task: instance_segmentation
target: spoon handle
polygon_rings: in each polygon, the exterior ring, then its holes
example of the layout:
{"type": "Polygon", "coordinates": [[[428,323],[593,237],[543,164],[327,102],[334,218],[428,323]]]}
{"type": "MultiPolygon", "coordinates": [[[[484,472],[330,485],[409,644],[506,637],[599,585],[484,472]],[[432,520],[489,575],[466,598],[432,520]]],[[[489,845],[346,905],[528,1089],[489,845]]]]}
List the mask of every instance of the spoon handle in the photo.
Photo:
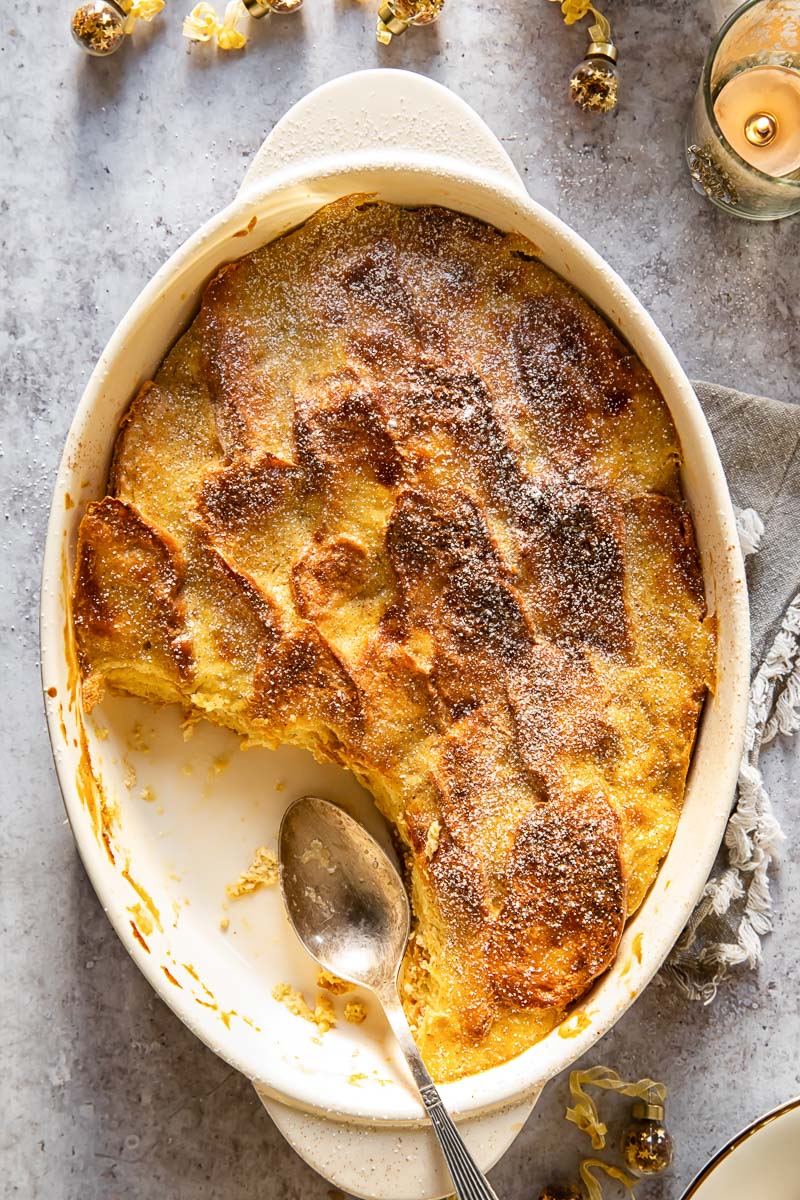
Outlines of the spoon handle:
{"type": "Polygon", "coordinates": [[[458,1200],[497,1200],[496,1194],[470,1154],[455,1124],[446,1109],[417,1048],[396,991],[380,993],[380,998],[390,1024],[408,1064],[443,1152],[458,1200]]]}

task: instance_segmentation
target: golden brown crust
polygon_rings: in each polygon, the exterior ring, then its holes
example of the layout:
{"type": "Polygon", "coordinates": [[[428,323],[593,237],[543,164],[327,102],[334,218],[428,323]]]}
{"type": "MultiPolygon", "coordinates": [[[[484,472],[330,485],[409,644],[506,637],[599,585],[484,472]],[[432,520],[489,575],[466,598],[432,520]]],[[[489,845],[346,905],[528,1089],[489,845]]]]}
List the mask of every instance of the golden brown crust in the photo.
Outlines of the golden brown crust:
{"type": "Polygon", "coordinates": [[[373,793],[404,845],[417,928],[404,969],[408,1010],[428,1064],[443,1079],[501,1062],[544,1034],[612,961],[626,915],[639,903],[671,841],[714,649],[691,522],[680,498],[678,442],[663,401],[645,369],[591,308],[539,262],[525,241],[444,209],[405,210],[352,197],[322,210],[301,229],[225,269],[209,285],[197,320],[134,403],[118,438],[109,498],[89,510],[82,526],[73,606],[84,671],[140,694],[177,699],[267,746],[289,741],[351,768],[373,793]]]}
{"type": "Polygon", "coordinates": [[[625,918],[625,886],[619,849],[620,831],[618,819],[602,793],[588,793],[535,806],[518,827],[509,859],[502,905],[491,930],[488,954],[495,991],[511,1008],[562,1007],[584,992],[594,978],[605,969],[616,948],[625,918]]]}
{"type": "Polygon", "coordinates": [[[182,591],[185,580],[185,560],[171,536],[148,525],[132,506],[110,496],[89,506],[80,527],[72,616],[84,676],[95,674],[115,683],[116,673],[133,662],[141,673],[162,675],[165,687],[174,686],[176,699],[180,689],[191,686],[193,669],[192,650],[186,627],[182,591]]]}

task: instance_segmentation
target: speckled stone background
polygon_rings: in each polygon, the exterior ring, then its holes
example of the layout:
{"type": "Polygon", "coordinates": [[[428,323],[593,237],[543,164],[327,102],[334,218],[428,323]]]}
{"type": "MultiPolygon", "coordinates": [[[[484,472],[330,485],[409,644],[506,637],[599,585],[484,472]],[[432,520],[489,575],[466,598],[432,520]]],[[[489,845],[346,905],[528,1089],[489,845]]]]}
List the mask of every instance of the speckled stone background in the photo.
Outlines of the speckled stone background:
{"type": "MultiPolygon", "coordinates": [[[[173,248],[231,196],[257,146],[276,119],[309,89],[343,72],[379,64],[405,66],[448,84],[474,106],[501,138],[533,194],[583,234],[634,287],[692,374],[787,400],[800,400],[800,219],[759,226],[733,221],[692,193],[682,159],[682,125],[712,30],[709,9],[699,0],[608,0],[622,52],[623,90],[619,112],[602,122],[589,122],[565,101],[565,79],[583,51],[584,34],[563,27],[557,7],[542,0],[452,0],[440,24],[380,48],[373,39],[374,11],[351,0],[308,0],[302,16],[262,22],[244,53],[222,59],[206,48],[187,49],[179,28],[188,0],[168,0],[165,15],[108,62],[86,61],[69,40],[69,0],[1,0],[0,11],[2,290],[2,516],[4,531],[0,587],[3,629],[2,892],[0,1192],[32,1200],[253,1200],[327,1200],[327,1187],[282,1141],[246,1081],[197,1042],[151,991],[112,933],[78,861],[63,813],[43,720],[38,670],[37,615],[40,563],[52,479],[74,408],[97,355],[138,291],[173,248]]],[[[651,1074],[669,1082],[677,1158],[671,1178],[641,1188],[643,1200],[675,1200],[713,1149],[760,1112],[800,1091],[798,758],[778,745],[768,754],[767,771],[789,840],[775,886],[776,923],[760,971],[733,979],[710,1008],[686,1003],[668,986],[655,982],[597,1051],[625,1075],[651,1074]]],[[[546,1180],[574,1170],[579,1141],[562,1119],[567,1080],[549,1086],[522,1135],[492,1176],[501,1200],[532,1200],[546,1180]]]]}

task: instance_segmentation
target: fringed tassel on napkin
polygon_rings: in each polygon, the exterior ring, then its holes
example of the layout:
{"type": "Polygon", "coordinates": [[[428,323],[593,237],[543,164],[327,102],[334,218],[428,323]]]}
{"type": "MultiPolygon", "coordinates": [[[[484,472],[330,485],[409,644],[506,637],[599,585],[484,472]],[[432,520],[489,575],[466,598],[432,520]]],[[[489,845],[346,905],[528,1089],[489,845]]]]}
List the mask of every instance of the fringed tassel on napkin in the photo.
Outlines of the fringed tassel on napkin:
{"type": "MultiPolygon", "coordinates": [[[[800,731],[800,592],[790,603],[778,633],[754,679],[750,691],[744,754],[740,765],[736,803],[723,838],[730,866],[708,881],[700,901],[664,969],[688,997],[710,1003],[732,967],[743,964],[753,968],[761,959],[761,938],[772,929],[772,911],[768,873],[783,838],[759,769],[759,752],[780,733],[790,736],[800,731]]],[[[736,514],[744,556],[757,552],[764,524],[750,508],[736,514]]]]}

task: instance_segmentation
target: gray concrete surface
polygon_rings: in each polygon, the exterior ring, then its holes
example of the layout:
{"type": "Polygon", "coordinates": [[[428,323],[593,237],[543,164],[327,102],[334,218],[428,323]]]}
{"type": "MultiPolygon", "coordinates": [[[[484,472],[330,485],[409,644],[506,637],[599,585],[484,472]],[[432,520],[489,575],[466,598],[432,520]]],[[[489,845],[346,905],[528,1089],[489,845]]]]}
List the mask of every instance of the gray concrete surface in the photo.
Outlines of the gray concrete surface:
{"type": "MultiPolygon", "coordinates": [[[[296,1200],[325,1200],[327,1187],[283,1143],[247,1083],[194,1039],[153,994],[112,933],[81,868],[63,814],[43,721],[38,674],[37,611],[40,561],[52,479],[72,413],[97,354],[136,294],[172,249],[230,197],[264,134],[287,107],[313,86],[344,72],[383,63],[424,72],[449,85],[474,106],[503,140],[534,196],[570,222],[619,270],[650,309],[691,374],[792,401],[800,400],[799,220],[761,226],[738,223],[712,209],[691,191],[682,160],[682,124],[712,29],[706,7],[695,0],[610,0],[622,55],[622,100],[616,116],[589,122],[565,101],[565,79],[583,51],[584,35],[562,26],[557,6],[537,0],[451,0],[441,24],[380,49],[373,38],[374,8],[351,0],[309,0],[301,17],[263,23],[244,54],[219,61],[204,49],[189,52],[179,33],[187,1],[169,0],[163,18],[110,61],[86,61],[66,32],[70,3],[0,4],[2,231],[2,559],[0,565],[4,707],[2,726],[2,925],[0,1096],[0,1192],[33,1200],[296,1200]]],[[[777,924],[760,971],[733,979],[708,1009],[686,1003],[667,985],[653,984],[594,1055],[630,1075],[648,1073],[668,1081],[677,1158],[672,1177],[640,1189],[645,1200],[676,1199],[712,1149],[755,1115],[798,1091],[800,888],[797,756],[777,746],[766,764],[789,839],[776,886],[777,924]]],[[[553,1082],[493,1179],[502,1200],[534,1200],[539,1185],[576,1167],[578,1138],[562,1119],[567,1081],[553,1082]]]]}

